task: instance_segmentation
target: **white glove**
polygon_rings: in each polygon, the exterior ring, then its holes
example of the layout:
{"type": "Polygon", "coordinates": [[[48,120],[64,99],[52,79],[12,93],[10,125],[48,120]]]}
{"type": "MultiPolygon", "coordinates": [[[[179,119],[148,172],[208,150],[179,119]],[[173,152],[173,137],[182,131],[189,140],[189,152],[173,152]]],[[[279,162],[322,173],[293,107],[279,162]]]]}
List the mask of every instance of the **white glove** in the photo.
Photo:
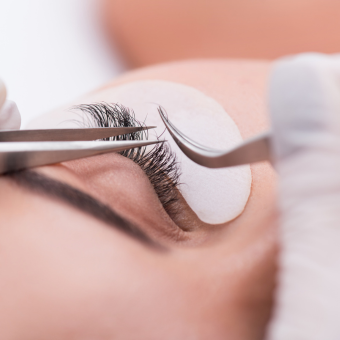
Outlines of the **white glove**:
{"type": "Polygon", "coordinates": [[[21,117],[18,109],[16,105],[13,101],[7,100],[6,102],[6,88],[4,84],[0,78],[0,129],[20,129],[21,121],[21,117]]]}
{"type": "Polygon", "coordinates": [[[306,54],[295,57],[284,59],[275,64],[271,76],[269,99],[273,130],[273,151],[279,176],[279,205],[281,217],[280,226],[281,255],[279,261],[279,273],[274,314],[267,335],[268,340],[340,340],[340,334],[340,55],[328,56],[317,54],[306,54]]]}

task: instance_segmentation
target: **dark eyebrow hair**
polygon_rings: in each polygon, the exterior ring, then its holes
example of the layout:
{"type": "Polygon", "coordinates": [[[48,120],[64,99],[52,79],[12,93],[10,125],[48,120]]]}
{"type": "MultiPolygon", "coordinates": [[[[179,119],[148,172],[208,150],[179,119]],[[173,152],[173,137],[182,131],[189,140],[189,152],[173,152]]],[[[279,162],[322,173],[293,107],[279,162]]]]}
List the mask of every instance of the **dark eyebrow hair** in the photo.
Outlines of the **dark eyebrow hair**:
{"type": "Polygon", "coordinates": [[[6,175],[7,178],[11,179],[18,185],[34,192],[46,195],[66,203],[96,218],[134,238],[149,246],[156,248],[164,248],[157,244],[138,227],[120,215],[105,204],[99,201],[86,193],[67,184],[63,183],[31,170],[23,170],[6,175]]]}

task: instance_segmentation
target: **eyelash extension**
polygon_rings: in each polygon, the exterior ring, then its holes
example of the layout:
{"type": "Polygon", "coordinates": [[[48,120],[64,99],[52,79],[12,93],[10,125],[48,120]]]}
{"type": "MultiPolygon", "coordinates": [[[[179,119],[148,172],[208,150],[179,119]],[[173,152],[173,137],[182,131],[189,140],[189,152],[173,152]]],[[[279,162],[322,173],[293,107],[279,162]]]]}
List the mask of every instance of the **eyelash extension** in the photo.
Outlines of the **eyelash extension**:
{"type": "MultiPolygon", "coordinates": [[[[133,111],[122,105],[118,104],[96,103],[94,104],[83,104],[73,107],[73,109],[79,110],[87,114],[81,118],[83,118],[82,126],[91,127],[140,127],[145,125],[137,120],[133,111]]],[[[100,139],[106,141],[131,140],[139,140],[148,139],[148,130],[133,133],[111,137],[100,139]]],[[[136,157],[138,158],[144,156],[146,150],[145,146],[140,148],[130,149],[119,153],[128,158],[136,157]]]]}
{"type": "MultiPolygon", "coordinates": [[[[165,210],[169,215],[173,216],[177,210],[174,207],[179,199],[177,186],[179,185],[180,172],[176,156],[166,143],[160,143],[147,152],[145,147],[137,148],[121,152],[120,154],[130,159],[140,166],[148,178],[165,210]]],[[[82,104],[73,108],[88,114],[85,117],[82,125],[89,127],[132,127],[145,126],[145,124],[138,121],[135,117],[134,111],[120,104],[97,103],[93,104],[82,104]]],[[[105,140],[139,140],[148,139],[148,131],[142,131],[134,133],[102,139],[105,140]]]]}

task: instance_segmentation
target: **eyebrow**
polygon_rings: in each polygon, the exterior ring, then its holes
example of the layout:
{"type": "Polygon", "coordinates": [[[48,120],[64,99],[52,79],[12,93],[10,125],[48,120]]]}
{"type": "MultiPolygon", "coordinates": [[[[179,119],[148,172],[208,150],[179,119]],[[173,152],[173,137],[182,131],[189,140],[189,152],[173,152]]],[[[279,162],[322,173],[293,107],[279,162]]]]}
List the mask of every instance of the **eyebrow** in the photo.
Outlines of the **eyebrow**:
{"type": "Polygon", "coordinates": [[[8,174],[5,176],[11,179],[20,186],[34,192],[46,195],[59,200],[85,213],[90,215],[103,222],[123,232],[127,235],[151,247],[161,247],[157,244],[146,235],[140,228],[121,216],[107,205],[94,198],[86,193],[67,184],[63,183],[31,170],[25,170],[8,174]]]}

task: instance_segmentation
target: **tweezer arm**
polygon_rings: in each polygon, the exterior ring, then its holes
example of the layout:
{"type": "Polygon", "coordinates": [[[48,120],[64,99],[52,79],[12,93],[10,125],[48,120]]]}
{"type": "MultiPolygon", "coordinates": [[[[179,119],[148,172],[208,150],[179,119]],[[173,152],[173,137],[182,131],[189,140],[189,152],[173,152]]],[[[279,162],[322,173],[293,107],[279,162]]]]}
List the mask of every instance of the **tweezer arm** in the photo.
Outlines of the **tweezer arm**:
{"type": "Polygon", "coordinates": [[[0,142],[40,141],[87,141],[111,137],[121,135],[134,133],[136,132],[150,129],[155,127],[112,127],[98,128],[54,129],[23,130],[6,130],[0,131],[0,142]]]}
{"type": "Polygon", "coordinates": [[[268,131],[247,140],[235,147],[225,152],[201,146],[198,143],[192,144],[188,148],[187,141],[181,136],[173,136],[181,150],[193,161],[203,166],[210,168],[220,168],[241,165],[268,160],[270,161],[271,157],[270,148],[270,132],[268,131]]]}
{"type": "Polygon", "coordinates": [[[200,165],[210,168],[219,168],[235,166],[253,163],[267,160],[271,161],[270,142],[271,136],[271,132],[267,131],[245,141],[231,149],[224,151],[213,149],[200,144],[191,139],[175,127],[167,118],[161,108],[158,109],[161,118],[170,134],[178,146],[189,159],[200,165]]]}
{"type": "Polygon", "coordinates": [[[227,167],[239,165],[249,164],[262,161],[271,161],[270,141],[271,137],[271,132],[267,131],[244,141],[244,142],[227,152],[221,155],[215,159],[211,162],[212,167],[227,167]]]}
{"type": "Polygon", "coordinates": [[[138,141],[105,141],[49,142],[18,142],[0,143],[0,174],[23,169],[62,162],[111,152],[118,152],[130,149],[144,147],[148,145],[156,144],[163,141],[153,140],[142,140],[138,141]]]}

